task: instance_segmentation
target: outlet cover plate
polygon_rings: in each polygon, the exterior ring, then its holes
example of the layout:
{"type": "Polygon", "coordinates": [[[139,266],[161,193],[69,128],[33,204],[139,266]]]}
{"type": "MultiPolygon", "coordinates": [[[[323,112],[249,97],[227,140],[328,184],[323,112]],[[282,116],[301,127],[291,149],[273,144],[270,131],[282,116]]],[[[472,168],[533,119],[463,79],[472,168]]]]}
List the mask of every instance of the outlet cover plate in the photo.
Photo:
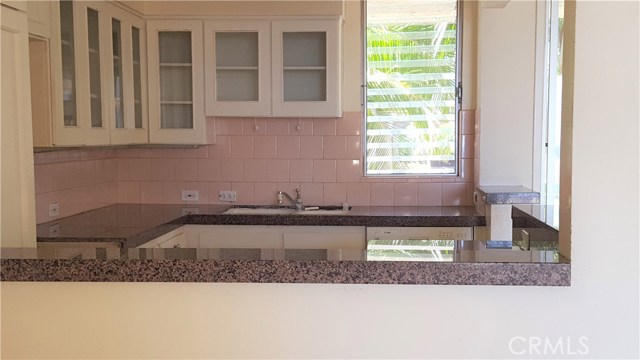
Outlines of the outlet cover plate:
{"type": "Polygon", "coordinates": [[[199,199],[199,191],[189,190],[183,190],[181,194],[181,199],[184,201],[198,201],[199,199]]]}
{"type": "Polygon", "coordinates": [[[49,204],[49,217],[52,217],[59,216],[59,203],[55,202],[57,203],[53,203],[49,204]]]}
{"type": "Polygon", "coordinates": [[[237,192],[235,191],[219,191],[219,201],[228,202],[235,202],[237,198],[237,192]]]}

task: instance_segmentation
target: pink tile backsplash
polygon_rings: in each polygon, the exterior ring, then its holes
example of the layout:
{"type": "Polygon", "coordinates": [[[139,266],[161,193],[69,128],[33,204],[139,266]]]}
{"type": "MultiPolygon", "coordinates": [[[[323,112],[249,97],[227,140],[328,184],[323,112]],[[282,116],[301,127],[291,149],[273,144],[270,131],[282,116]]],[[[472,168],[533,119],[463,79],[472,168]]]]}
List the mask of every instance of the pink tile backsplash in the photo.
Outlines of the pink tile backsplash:
{"type": "Polygon", "coordinates": [[[324,152],[323,157],[326,159],[347,159],[347,136],[323,136],[323,142],[324,152]]]}
{"type": "Polygon", "coordinates": [[[313,121],[313,135],[336,135],[337,121],[335,118],[314,118],[313,121]]]}
{"type": "Polygon", "coordinates": [[[305,119],[301,118],[299,119],[292,119],[290,122],[290,135],[313,135],[313,119],[305,119]]]}
{"type": "Polygon", "coordinates": [[[270,118],[272,119],[267,119],[266,124],[266,133],[269,135],[290,135],[290,120],[286,118],[270,118]]]}
{"type": "Polygon", "coordinates": [[[220,181],[243,181],[244,167],[244,160],[228,159],[222,159],[220,162],[220,181]]]}
{"type": "Polygon", "coordinates": [[[198,159],[176,159],[174,164],[175,172],[175,179],[182,181],[194,180],[198,178],[198,159]]]}
{"type": "Polygon", "coordinates": [[[371,185],[368,183],[348,183],[347,186],[347,201],[350,205],[355,206],[369,206],[371,203],[371,185]]]}
{"type": "Polygon", "coordinates": [[[395,183],[394,186],[394,206],[417,206],[418,194],[417,187],[418,183],[395,183]]]}
{"type": "Polygon", "coordinates": [[[141,194],[141,203],[160,204],[164,203],[163,192],[163,182],[140,182],[141,194]]]}
{"type": "Polygon", "coordinates": [[[323,136],[302,136],[301,139],[301,153],[300,158],[305,159],[322,159],[324,155],[323,144],[323,136]]]}
{"type": "Polygon", "coordinates": [[[339,135],[360,135],[362,127],[362,120],[360,112],[350,112],[344,114],[343,118],[337,121],[336,134],[339,135]]]}
{"type": "Polygon", "coordinates": [[[313,162],[308,160],[290,160],[290,181],[295,182],[313,182],[313,162]]]}
{"type": "Polygon", "coordinates": [[[263,182],[267,180],[266,171],[266,160],[260,159],[249,159],[244,161],[244,168],[243,181],[252,182],[263,182]]]}
{"type": "Polygon", "coordinates": [[[289,182],[290,175],[289,160],[283,160],[271,159],[267,161],[267,181],[272,182],[289,182]]]}
{"type": "Polygon", "coordinates": [[[175,166],[174,168],[175,160],[173,159],[152,159],[151,162],[152,176],[152,180],[157,181],[171,181],[175,180],[175,166]]]}
{"type": "Polygon", "coordinates": [[[351,160],[361,160],[362,156],[361,147],[361,139],[363,139],[359,136],[347,136],[347,158],[351,160]]]}
{"type": "Polygon", "coordinates": [[[355,182],[359,182],[361,175],[361,165],[359,160],[336,160],[336,178],[337,182],[347,182],[351,183],[355,182]]]}
{"type": "Polygon", "coordinates": [[[300,187],[301,189],[301,195],[305,204],[312,205],[324,205],[324,184],[320,183],[302,183],[300,187]]]}
{"type": "Polygon", "coordinates": [[[300,151],[301,147],[300,142],[300,136],[277,136],[277,158],[284,159],[293,159],[300,158],[300,151]]]}
{"type": "Polygon", "coordinates": [[[254,200],[255,204],[260,205],[271,205],[276,203],[277,183],[254,183],[254,200]]]}
{"type": "Polygon", "coordinates": [[[210,118],[207,123],[215,123],[218,131],[214,145],[196,147],[97,149],[84,149],[35,154],[36,213],[38,223],[48,221],[48,203],[60,202],[62,217],[118,202],[135,203],[218,203],[218,193],[221,189],[238,191],[238,203],[275,204],[277,190],[283,190],[295,197],[295,188],[300,186],[305,203],[317,205],[349,203],[356,206],[444,206],[471,205],[478,153],[475,133],[476,115],[474,110],[461,111],[460,177],[396,178],[362,177],[361,116],[360,112],[348,112],[341,118],[210,118]],[[183,190],[199,190],[200,200],[196,202],[183,202],[180,195],[183,190]]]}
{"type": "Polygon", "coordinates": [[[271,159],[276,158],[277,150],[277,136],[258,136],[254,138],[254,158],[263,159],[271,159]]]}
{"type": "Polygon", "coordinates": [[[442,183],[418,183],[418,206],[442,206],[442,183]]]}
{"type": "Polygon", "coordinates": [[[246,135],[266,135],[266,119],[250,118],[243,120],[243,133],[246,135]]]}
{"type": "Polygon", "coordinates": [[[244,124],[242,119],[232,118],[217,118],[216,121],[217,126],[218,134],[223,135],[243,135],[244,124]]]}
{"type": "Polygon", "coordinates": [[[464,206],[469,205],[467,198],[467,185],[464,183],[443,183],[442,186],[442,206],[464,206]]]}
{"type": "Polygon", "coordinates": [[[347,183],[324,183],[324,205],[340,205],[347,201],[347,183]]]}
{"type": "Polygon", "coordinates": [[[230,136],[231,148],[231,158],[240,159],[250,159],[254,157],[254,153],[253,136],[230,136]]]}
{"type": "Polygon", "coordinates": [[[370,183],[371,195],[371,206],[394,206],[394,183],[370,183]]]}
{"type": "Polygon", "coordinates": [[[476,118],[475,120],[476,114],[476,110],[461,110],[459,114],[460,118],[461,129],[460,134],[471,135],[475,134],[476,118]]]}
{"type": "Polygon", "coordinates": [[[217,159],[210,158],[208,159],[197,159],[197,180],[202,181],[220,181],[220,164],[221,160],[217,159]]]}
{"type": "Polygon", "coordinates": [[[232,182],[231,186],[231,190],[237,191],[237,204],[254,204],[254,183],[250,182],[232,182]]]}
{"type": "Polygon", "coordinates": [[[322,183],[327,182],[336,182],[336,160],[313,160],[313,182],[318,182],[322,183]]]}

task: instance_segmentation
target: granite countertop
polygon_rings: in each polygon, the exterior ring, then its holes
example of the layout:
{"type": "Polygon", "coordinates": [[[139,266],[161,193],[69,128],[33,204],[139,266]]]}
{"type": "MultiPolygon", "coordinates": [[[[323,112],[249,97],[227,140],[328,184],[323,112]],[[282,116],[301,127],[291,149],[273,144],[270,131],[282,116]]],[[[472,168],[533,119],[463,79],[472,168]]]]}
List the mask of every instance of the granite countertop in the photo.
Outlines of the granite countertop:
{"type": "MultiPolygon", "coordinates": [[[[524,285],[533,286],[570,286],[570,264],[551,251],[531,251],[523,261],[521,252],[513,262],[507,258],[519,252],[505,249],[488,250],[487,244],[478,242],[456,242],[456,249],[492,255],[483,260],[461,261],[442,262],[424,261],[367,261],[365,255],[356,259],[342,256],[342,249],[337,256],[329,250],[295,250],[251,249],[220,256],[222,249],[135,249],[140,245],[185,225],[201,224],[230,225],[266,225],[420,227],[462,227],[485,226],[485,219],[472,207],[355,207],[346,215],[233,215],[221,214],[230,207],[223,205],[178,205],[118,204],[38,225],[37,230],[39,249],[3,249],[1,281],[61,281],[230,282],[313,283],[410,284],[524,285]],[[60,251],[53,255],[41,247],[62,243],[71,244],[82,249],[82,255],[66,256],[60,251]],[[255,257],[256,251],[263,253],[273,251],[274,257],[255,257]],[[508,257],[495,256],[500,251],[508,257]]],[[[514,228],[534,228],[543,232],[545,237],[554,238],[552,229],[521,211],[514,209],[514,228]]]]}

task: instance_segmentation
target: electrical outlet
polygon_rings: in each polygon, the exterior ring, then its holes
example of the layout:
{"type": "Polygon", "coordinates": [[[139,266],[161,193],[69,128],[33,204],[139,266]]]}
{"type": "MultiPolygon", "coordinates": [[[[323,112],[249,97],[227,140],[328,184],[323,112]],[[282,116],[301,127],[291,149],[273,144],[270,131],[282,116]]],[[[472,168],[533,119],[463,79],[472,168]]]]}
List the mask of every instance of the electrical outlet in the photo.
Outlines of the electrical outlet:
{"type": "Polygon", "coordinates": [[[219,200],[225,202],[235,202],[237,198],[237,192],[235,191],[219,191],[219,200]]]}
{"type": "Polygon", "coordinates": [[[199,199],[199,191],[182,191],[181,196],[182,200],[185,201],[198,201],[199,199]]]}
{"type": "Polygon", "coordinates": [[[49,217],[52,217],[59,216],[59,203],[53,203],[49,204],[49,217]]]}
{"type": "Polygon", "coordinates": [[[196,208],[185,207],[181,209],[182,216],[192,214],[199,214],[199,210],[200,209],[196,208]]]}
{"type": "Polygon", "coordinates": [[[60,232],[59,224],[57,223],[49,225],[49,236],[52,237],[58,237],[60,232]]]}

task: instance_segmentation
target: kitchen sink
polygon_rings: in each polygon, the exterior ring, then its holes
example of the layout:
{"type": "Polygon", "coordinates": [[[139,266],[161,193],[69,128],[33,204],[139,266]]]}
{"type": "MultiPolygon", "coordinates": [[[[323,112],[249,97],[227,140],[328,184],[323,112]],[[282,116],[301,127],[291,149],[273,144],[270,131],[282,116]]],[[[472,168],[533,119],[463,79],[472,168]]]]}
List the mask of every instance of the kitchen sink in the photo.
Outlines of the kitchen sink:
{"type": "Polygon", "coordinates": [[[234,206],[226,211],[222,214],[251,215],[345,215],[349,213],[349,211],[340,206],[310,206],[306,209],[298,212],[296,209],[287,207],[259,206],[234,206]]]}

